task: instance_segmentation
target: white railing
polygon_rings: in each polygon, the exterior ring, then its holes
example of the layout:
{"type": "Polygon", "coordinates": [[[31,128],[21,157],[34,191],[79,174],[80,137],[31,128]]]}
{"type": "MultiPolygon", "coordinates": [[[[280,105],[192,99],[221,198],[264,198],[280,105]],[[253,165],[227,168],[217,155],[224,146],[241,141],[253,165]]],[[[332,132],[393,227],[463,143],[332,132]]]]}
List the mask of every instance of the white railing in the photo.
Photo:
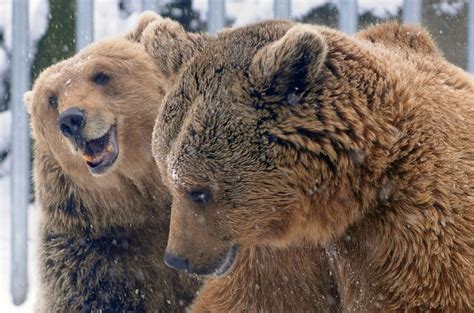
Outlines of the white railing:
{"type": "Polygon", "coordinates": [[[76,2],[76,39],[75,37],[76,45],[76,50],[79,51],[93,41],[94,33],[94,17],[93,0],[80,0],[76,2]]]}
{"type": "Polygon", "coordinates": [[[468,15],[468,64],[467,69],[470,73],[474,74],[474,0],[469,0],[468,15]]]}
{"type": "Polygon", "coordinates": [[[225,1],[219,0],[208,0],[209,5],[208,16],[208,33],[215,34],[223,28],[225,27],[225,20],[226,14],[225,5],[225,1]]]}
{"type": "Polygon", "coordinates": [[[273,3],[273,15],[275,18],[284,19],[290,19],[291,17],[291,0],[274,0],[273,3]]]}
{"type": "Polygon", "coordinates": [[[29,202],[30,182],[30,158],[29,127],[27,113],[22,100],[23,95],[30,87],[30,67],[31,63],[29,55],[30,49],[29,45],[28,0],[19,0],[14,2],[13,10],[12,49],[11,84],[12,137],[11,144],[12,163],[11,190],[11,238],[12,242],[11,267],[11,289],[14,304],[18,305],[25,301],[28,289],[27,268],[27,210],[29,202]]]}
{"type": "MultiPolygon", "coordinates": [[[[13,5],[13,36],[11,77],[12,77],[11,89],[12,99],[11,105],[12,115],[12,138],[11,142],[12,164],[11,202],[12,214],[12,245],[11,290],[14,304],[20,304],[25,301],[28,289],[27,268],[27,212],[29,196],[30,177],[29,146],[29,133],[27,115],[22,102],[22,94],[30,88],[30,70],[28,20],[28,0],[14,0],[13,5]]],[[[77,0],[76,33],[76,47],[78,51],[93,40],[93,0],[77,0]]],[[[351,34],[357,32],[358,18],[358,0],[339,0],[340,19],[339,28],[345,32],[351,34]]],[[[208,14],[208,31],[215,34],[225,26],[225,0],[208,0],[209,7],[208,14]]],[[[474,0],[469,0],[468,25],[468,71],[474,74],[474,0]]],[[[421,24],[421,0],[405,0],[403,8],[403,22],[421,24]]],[[[273,0],[273,13],[276,18],[291,18],[291,0],[273,0]]],[[[160,0],[142,0],[143,9],[157,10],[160,0]]]]}

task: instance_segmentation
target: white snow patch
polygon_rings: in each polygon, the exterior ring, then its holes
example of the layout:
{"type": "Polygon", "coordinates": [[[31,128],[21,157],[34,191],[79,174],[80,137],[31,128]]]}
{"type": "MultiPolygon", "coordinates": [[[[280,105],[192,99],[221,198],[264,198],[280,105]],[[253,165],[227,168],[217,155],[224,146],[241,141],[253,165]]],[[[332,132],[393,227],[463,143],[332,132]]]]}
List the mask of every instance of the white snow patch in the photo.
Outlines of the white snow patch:
{"type": "Polygon", "coordinates": [[[138,19],[139,12],[132,13],[128,17],[124,19],[119,7],[119,0],[94,0],[94,41],[113,36],[121,36],[131,29],[133,25],[135,25],[138,19]]]}
{"type": "Polygon", "coordinates": [[[446,2],[436,3],[432,5],[435,12],[439,17],[443,14],[451,15],[452,16],[456,15],[461,12],[464,8],[465,4],[465,1],[456,1],[454,2],[450,2],[452,3],[446,2]]]}
{"type": "Polygon", "coordinates": [[[317,0],[309,2],[304,0],[296,0],[292,2],[292,10],[291,14],[293,18],[299,18],[309,13],[311,10],[323,5],[327,3],[335,3],[337,6],[337,0],[317,0]]]}
{"type": "MultiPolygon", "coordinates": [[[[273,1],[269,0],[229,0],[225,2],[226,8],[226,16],[234,21],[233,26],[241,26],[250,23],[273,18],[273,1]]],[[[403,4],[403,0],[386,0],[382,1],[376,0],[359,0],[359,4],[358,9],[360,13],[370,12],[376,16],[381,18],[385,18],[396,14],[398,10],[403,4]]],[[[302,0],[292,0],[292,10],[291,14],[292,18],[296,18],[304,16],[311,10],[327,3],[332,3],[339,7],[339,1],[335,0],[316,0],[312,1],[302,0]]],[[[208,12],[208,0],[195,0],[192,5],[195,10],[199,11],[202,20],[207,20],[208,12]]]]}
{"type": "Polygon", "coordinates": [[[359,13],[370,12],[377,17],[382,18],[387,18],[391,16],[396,15],[399,9],[399,8],[403,6],[403,0],[386,0],[382,1],[378,0],[359,0],[359,13]]]}

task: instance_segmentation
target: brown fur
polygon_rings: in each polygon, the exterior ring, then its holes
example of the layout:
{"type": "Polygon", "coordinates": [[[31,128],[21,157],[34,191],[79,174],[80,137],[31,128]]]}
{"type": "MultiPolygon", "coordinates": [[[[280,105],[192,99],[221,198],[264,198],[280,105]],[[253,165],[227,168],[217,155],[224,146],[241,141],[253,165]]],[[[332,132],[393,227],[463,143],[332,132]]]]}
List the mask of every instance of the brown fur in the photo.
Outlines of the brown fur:
{"type": "Polygon", "coordinates": [[[171,84],[169,77],[175,75],[184,61],[201,48],[206,39],[197,40],[171,64],[155,58],[157,48],[168,55],[174,52],[161,44],[171,36],[188,35],[174,22],[146,12],[140,20],[139,26],[124,39],[119,38],[101,41],[90,45],[78,54],[45,70],[36,81],[32,91],[24,95],[31,114],[32,133],[35,140],[34,151],[34,177],[37,199],[42,212],[40,232],[40,274],[41,278],[39,312],[182,312],[193,298],[198,285],[196,281],[167,268],[162,261],[168,230],[170,198],[152,158],[150,143],[155,118],[164,93],[171,84]],[[72,107],[77,107],[85,111],[87,120],[81,135],[88,140],[102,136],[112,125],[116,124],[119,156],[115,164],[99,177],[91,175],[82,156],[82,151],[77,149],[74,141],[63,136],[58,127],[58,115],[72,107]],[[111,77],[105,86],[97,85],[93,79],[97,73],[105,73],[111,77]],[[57,108],[48,104],[51,96],[56,96],[58,100],[57,108]],[[167,31],[166,26],[174,29],[172,35],[167,31]]]}
{"type": "MultiPolygon", "coordinates": [[[[443,60],[427,34],[418,28],[422,40],[414,44],[413,36],[394,24],[376,26],[352,38],[331,29],[275,21],[262,23],[225,32],[190,62],[171,92],[166,96],[155,125],[152,148],[165,182],[173,196],[168,253],[186,261],[188,272],[217,271],[230,260],[237,246],[241,254],[255,244],[286,246],[291,243],[309,240],[324,246],[330,269],[334,272],[343,312],[416,311],[471,312],[474,308],[474,112],[472,108],[474,89],[472,77],[443,60]]],[[[266,292],[262,297],[272,298],[266,292]]]]}
{"type": "Polygon", "coordinates": [[[339,301],[333,275],[328,266],[324,249],[309,245],[304,245],[280,249],[258,246],[243,250],[239,254],[234,268],[228,276],[209,278],[205,281],[204,285],[199,291],[199,295],[191,307],[189,312],[283,312],[337,312],[339,301]]]}
{"type": "MultiPolygon", "coordinates": [[[[384,23],[383,26],[377,25],[372,26],[356,34],[356,38],[367,40],[375,44],[379,44],[390,49],[396,53],[404,52],[407,58],[411,58],[415,52],[419,58],[421,55],[424,60],[429,57],[436,58],[441,58],[441,53],[433,41],[429,33],[419,26],[413,25],[401,24],[391,20],[390,22],[384,23]]],[[[416,62],[416,57],[411,60],[416,62]]]]}

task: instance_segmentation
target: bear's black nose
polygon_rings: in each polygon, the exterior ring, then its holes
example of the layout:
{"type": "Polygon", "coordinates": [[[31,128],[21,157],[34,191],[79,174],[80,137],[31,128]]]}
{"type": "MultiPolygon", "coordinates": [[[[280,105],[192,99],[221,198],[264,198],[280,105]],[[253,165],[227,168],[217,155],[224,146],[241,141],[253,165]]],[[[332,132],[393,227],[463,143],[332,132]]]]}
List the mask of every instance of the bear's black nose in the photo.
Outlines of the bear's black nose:
{"type": "Polygon", "coordinates": [[[76,108],[72,108],[67,110],[60,114],[58,121],[58,125],[62,133],[67,137],[76,137],[80,134],[83,129],[85,125],[85,116],[83,110],[76,108]]]}
{"type": "Polygon", "coordinates": [[[167,266],[177,270],[188,271],[189,269],[189,263],[188,259],[182,258],[171,254],[167,251],[165,251],[164,260],[164,261],[167,266]]]}

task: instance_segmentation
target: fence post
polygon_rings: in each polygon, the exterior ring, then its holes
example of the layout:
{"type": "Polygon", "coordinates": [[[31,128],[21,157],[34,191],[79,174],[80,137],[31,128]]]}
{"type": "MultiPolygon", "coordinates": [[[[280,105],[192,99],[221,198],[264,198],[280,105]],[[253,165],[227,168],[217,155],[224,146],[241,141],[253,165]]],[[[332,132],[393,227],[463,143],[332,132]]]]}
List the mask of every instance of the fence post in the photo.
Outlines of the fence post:
{"type": "Polygon", "coordinates": [[[158,12],[159,8],[159,0],[142,0],[142,9],[143,11],[147,10],[151,10],[155,12],[158,12]]]}
{"type": "Polygon", "coordinates": [[[22,99],[23,95],[30,87],[30,75],[28,5],[28,0],[12,1],[13,7],[12,50],[11,84],[12,136],[11,144],[12,162],[11,191],[11,242],[12,246],[11,267],[11,289],[14,305],[22,304],[26,299],[28,290],[27,253],[27,230],[30,178],[30,149],[28,116],[22,99]]]}
{"type": "Polygon", "coordinates": [[[474,74],[474,0],[470,0],[468,6],[468,60],[468,71],[472,74],[474,74]]]}
{"type": "Polygon", "coordinates": [[[77,0],[76,3],[76,52],[82,49],[86,46],[93,41],[94,35],[94,19],[93,0],[77,0]]]}
{"type": "Polygon", "coordinates": [[[208,0],[208,33],[215,34],[225,27],[225,14],[226,16],[225,7],[225,0],[208,0]]]}
{"type": "Polygon", "coordinates": [[[421,24],[422,14],[422,0],[404,0],[403,9],[403,21],[404,23],[415,24],[421,24]]]}
{"type": "Polygon", "coordinates": [[[275,18],[284,19],[290,19],[291,17],[291,0],[274,0],[273,3],[273,13],[275,18]]]}
{"type": "Polygon", "coordinates": [[[339,5],[340,3],[339,14],[339,29],[347,34],[351,35],[357,32],[358,22],[358,0],[340,0],[339,5]]]}

